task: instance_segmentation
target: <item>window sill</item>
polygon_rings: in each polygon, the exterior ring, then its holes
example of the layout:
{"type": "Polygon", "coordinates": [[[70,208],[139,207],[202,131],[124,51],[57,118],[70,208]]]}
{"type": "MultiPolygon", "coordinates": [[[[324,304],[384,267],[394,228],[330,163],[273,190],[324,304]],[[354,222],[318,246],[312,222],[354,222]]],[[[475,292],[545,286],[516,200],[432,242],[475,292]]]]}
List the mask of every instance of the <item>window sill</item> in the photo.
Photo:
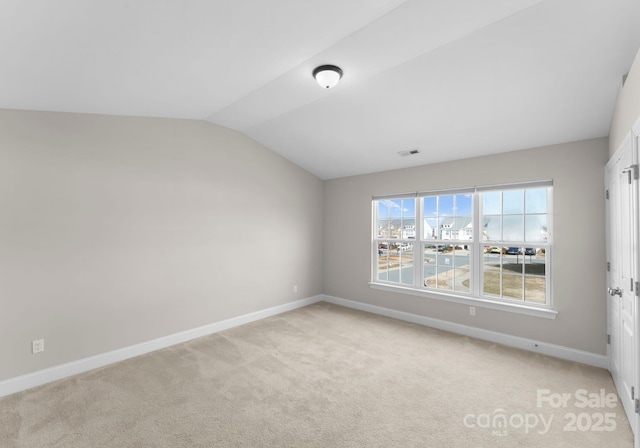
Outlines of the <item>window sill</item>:
{"type": "Polygon", "coordinates": [[[549,319],[555,319],[558,314],[556,310],[505,302],[495,301],[483,298],[474,298],[458,295],[438,293],[407,287],[370,282],[369,284],[372,289],[405,294],[467,305],[472,306],[493,309],[549,319]]]}

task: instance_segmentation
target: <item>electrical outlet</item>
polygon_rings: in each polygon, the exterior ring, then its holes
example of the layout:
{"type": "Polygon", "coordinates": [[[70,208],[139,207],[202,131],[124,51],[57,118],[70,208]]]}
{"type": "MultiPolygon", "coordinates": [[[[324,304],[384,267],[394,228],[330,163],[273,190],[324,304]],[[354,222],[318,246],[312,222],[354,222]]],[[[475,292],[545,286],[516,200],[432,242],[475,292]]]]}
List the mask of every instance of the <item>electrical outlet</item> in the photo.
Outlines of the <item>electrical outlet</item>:
{"type": "Polygon", "coordinates": [[[469,309],[469,313],[471,316],[475,316],[476,314],[476,308],[474,306],[470,306],[469,309]]]}
{"type": "Polygon", "coordinates": [[[37,340],[33,340],[32,343],[32,354],[34,354],[39,353],[44,351],[44,339],[41,339],[37,340]]]}
{"type": "Polygon", "coordinates": [[[295,285],[293,287],[293,292],[296,293],[298,292],[298,287],[299,286],[295,285]]]}

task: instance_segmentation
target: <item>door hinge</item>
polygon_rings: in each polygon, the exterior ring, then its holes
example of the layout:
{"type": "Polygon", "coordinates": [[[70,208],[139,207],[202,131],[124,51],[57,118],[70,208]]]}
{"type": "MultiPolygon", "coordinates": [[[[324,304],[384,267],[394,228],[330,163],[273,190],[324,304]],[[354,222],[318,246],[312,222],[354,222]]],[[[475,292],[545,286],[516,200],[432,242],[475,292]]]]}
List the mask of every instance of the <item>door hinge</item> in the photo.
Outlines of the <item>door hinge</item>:
{"type": "Polygon", "coordinates": [[[630,291],[633,292],[634,290],[634,283],[633,279],[630,279],[630,291]]]}
{"type": "Polygon", "coordinates": [[[639,413],[640,415],[640,399],[635,399],[635,413],[639,413]]]}
{"type": "Polygon", "coordinates": [[[637,180],[639,177],[639,167],[637,163],[626,168],[621,172],[626,173],[628,173],[628,180],[630,185],[632,183],[632,178],[634,179],[633,180],[637,180]]]}
{"type": "Polygon", "coordinates": [[[607,344],[609,344],[610,346],[611,342],[611,336],[609,333],[607,336],[607,344]]]}
{"type": "Polygon", "coordinates": [[[606,199],[608,200],[610,198],[609,194],[609,190],[607,188],[606,193],[606,199]]]}
{"type": "Polygon", "coordinates": [[[635,292],[636,296],[640,296],[640,284],[639,282],[635,282],[635,292]]]}
{"type": "Polygon", "coordinates": [[[607,272],[610,272],[611,267],[611,263],[609,262],[607,262],[606,265],[607,272]]]}

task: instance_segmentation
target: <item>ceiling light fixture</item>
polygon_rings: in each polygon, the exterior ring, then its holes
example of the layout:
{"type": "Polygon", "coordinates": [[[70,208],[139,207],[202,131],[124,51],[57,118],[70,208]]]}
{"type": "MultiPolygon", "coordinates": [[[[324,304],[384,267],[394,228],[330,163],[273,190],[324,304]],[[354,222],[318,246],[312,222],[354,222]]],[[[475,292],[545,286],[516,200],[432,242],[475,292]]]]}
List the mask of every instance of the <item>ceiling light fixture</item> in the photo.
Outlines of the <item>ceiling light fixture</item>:
{"type": "Polygon", "coordinates": [[[313,76],[316,80],[320,86],[328,89],[335,86],[341,78],[343,74],[342,69],[336,66],[332,65],[322,65],[313,70],[313,76]]]}

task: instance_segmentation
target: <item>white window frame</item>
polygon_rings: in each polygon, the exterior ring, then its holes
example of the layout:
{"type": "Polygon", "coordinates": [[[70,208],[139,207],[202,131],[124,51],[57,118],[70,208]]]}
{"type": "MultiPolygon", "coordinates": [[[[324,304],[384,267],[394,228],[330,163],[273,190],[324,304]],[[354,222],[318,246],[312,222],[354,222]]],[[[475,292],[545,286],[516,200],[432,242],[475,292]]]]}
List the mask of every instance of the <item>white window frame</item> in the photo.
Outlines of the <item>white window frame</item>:
{"type": "Polygon", "coordinates": [[[552,198],[553,182],[549,180],[544,181],[431,191],[420,191],[412,193],[381,195],[372,197],[371,281],[370,288],[386,291],[425,297],[457,303],[518,313],[532,316],[555,319],[557,312],[553,308],[552,285],[552,224],[553,209],[552,198]],[[424,240],[422,230],[424,218],[422,197],[440,195],[472,194],[472,211],[473,233],[472,240],[452,240],[444,243],[471,246],[470,270],[472,282],[470,292],[454,291],[428,288],[423,285],[424,269],[424,245],[442,244],[441,240],[424,240]],[[483,241],[482,236],[483,213],[481,207],[481,194],[486,191],[503,191],[511,189],[526,189],[548,187],[547,192],[547,243],[495,241],[483,241]],[[546,304],[540,304],[507,298],[482,295],[483,287],[483,248],[490,245],[545,248],[546,304]],[[413,285],[378,280],[378,242],[385,239],[377,238],[377,226],[378,222],[376,201],[387,199],[414,198],[416,214],[415,219],[415,239],[393,239],[394,242],[414,244],[413,269],[413,285]]]}

